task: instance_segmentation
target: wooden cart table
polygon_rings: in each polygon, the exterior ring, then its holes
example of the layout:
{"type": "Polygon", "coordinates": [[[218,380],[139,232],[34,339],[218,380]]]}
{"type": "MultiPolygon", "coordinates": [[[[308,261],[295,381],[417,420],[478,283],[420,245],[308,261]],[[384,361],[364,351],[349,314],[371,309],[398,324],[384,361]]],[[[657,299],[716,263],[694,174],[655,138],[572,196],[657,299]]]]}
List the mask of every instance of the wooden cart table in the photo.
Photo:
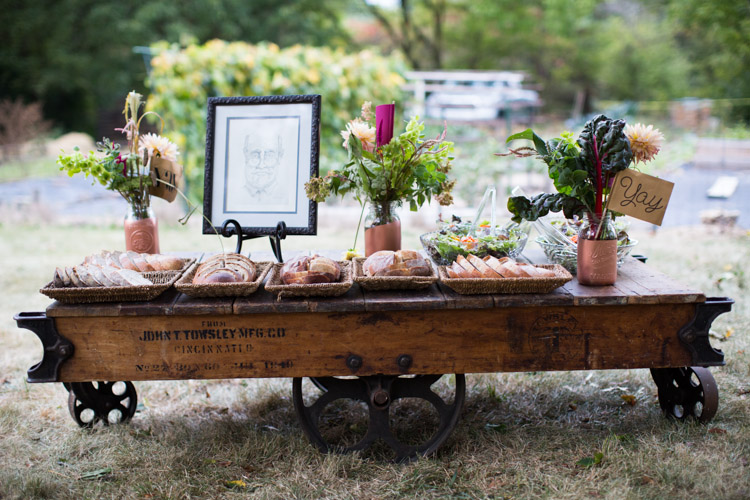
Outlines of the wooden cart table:
{"type": "Polygon", "coordinates": [[[724,354],[709,344],[710,323],[734,304],[729,298],[706,298],[702,292],[688,289],[633,258],[624,262],[614,287],[584,287],[574,280],[552,293],[540,295],[459,295],[440,283],[422,291],[366,292],[356,285],[341,297],[278,300],[263,288],[248,298],[191,299],[171,289],[153,301],[79,305],[51,304],[45,313],[20,313],[16,318],[19,326],[34,331],[45,348],[41,362],[28,370],[28,382],[63,382],[68,389],[71,414],[80,425],[130,420],[136,409],[136,393],[131,381],[141,380],[293,377],[294,404],[304,432],[324,452],[332,448],[318,430],[318,418],[327,404],[342,398],[363,401],[369,409],[369,428],[363,439],[345,450],[364,449],[378,439],[385,440],[400,460],[432,452],[445,441],[458,420],[463,401],[466,373],[649,368],[657,386],[660,405],[668,416],[709,421],[718,409],[718,389],[706,366],[724,365],[724,354]],[[425,399],[440,415],[439,429],[424,443],[412,447],[399,442],[387,426],[391,402],[405,397],[425,399]],[[430,389],[441,374],[456,374],[452,401],[445,400],[430,389]],[[319,390],[317,400],[303,394],[302,377],[309,377],[319,390]]]}

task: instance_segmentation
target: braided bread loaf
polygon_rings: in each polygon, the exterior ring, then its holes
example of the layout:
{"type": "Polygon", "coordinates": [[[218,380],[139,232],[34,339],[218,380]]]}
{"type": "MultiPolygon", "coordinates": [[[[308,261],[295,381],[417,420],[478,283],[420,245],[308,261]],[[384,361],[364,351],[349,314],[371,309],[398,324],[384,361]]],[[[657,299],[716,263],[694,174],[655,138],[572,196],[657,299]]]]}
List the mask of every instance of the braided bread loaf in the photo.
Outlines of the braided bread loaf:
{"type": "Polygon", "coordinates": [[[211,257],[204,261],[197,269],[192,284],[224,283],[251,282],[257,277],[257,268],[255,263],[248,258],[242,255],[234,253],[228,254],[219,254],[211,257]]]}

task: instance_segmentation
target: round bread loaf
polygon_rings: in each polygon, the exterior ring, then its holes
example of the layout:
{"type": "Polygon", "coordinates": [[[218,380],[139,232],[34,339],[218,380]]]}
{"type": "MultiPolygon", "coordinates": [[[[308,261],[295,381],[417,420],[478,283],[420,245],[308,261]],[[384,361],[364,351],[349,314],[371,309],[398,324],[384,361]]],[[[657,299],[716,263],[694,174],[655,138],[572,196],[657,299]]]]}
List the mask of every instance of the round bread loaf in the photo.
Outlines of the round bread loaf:
{"type": "Polygon", "coordinates": [[[194,276],[192,283],[197,284],[222,283],[252,282],[257,276],[257,268],[254,262],[242,255],[232,253],[230,254],[219,254],[209,258],[199,265],[194,276]]]}
{"type": "Polygon", "coordinates": [[[281,278],[284,284],[300,284],[329,283],[338,282],[341,276],[341,270],[338,263],[330,259],[317,255],[311,256],[299,256],[287,262],[282,266],[281,273],[281,278]]]}
{"type": "Polygon", "coordinates": [[[417,251],[411,250],[406,250],[392,251],[385,250],[374,253],[363,262],[363,272],[368,276],[428,276],[432,273],[430,265],[417,251]]]}

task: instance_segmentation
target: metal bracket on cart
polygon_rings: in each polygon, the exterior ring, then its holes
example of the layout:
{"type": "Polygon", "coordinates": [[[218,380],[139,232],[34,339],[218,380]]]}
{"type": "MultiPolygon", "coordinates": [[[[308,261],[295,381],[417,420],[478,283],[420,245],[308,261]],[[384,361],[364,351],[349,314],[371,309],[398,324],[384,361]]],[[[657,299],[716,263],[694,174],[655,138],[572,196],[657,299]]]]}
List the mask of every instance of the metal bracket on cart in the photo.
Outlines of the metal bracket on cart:
{"type": "MultiPolygon", "coordinates": [[[[267,235],[253,234],[243,232],[242,228],[238,221],[231,219],[227,219],[222,225],[220,234],[225,237],[229,237],[236,235],[238,239],[235,252],[240,255],[243,241],[260,237],[267,235]],[[229,226],[234,227],[231,230],[229,226]]],[[[281,240],[285,239],[287,235],[287,227],[285,221],[279,221],[273,234],[269,235],[270,242],[273,253],[279,263],[283,263],[283,259],[281,249],[281,240]]]]}
{"type": "Polygon", "coordinates": [[[14,316],[18,327],[30,330],[35,333],[42,343],[43,349],[43,356],[41,361],[27,371],[28,383],[58,382],[59,378],[59,371],[62,364],[73,355],[74,347],[72,343],[58,333],[53,318],[48,318],[44,312],[23,312],[14,316]]]}
{"type": "Polygon", "coordinates": [[[709,340],[709,333],[712,322],[721,314],[730,311],[734,300],[724,297],[708,297],[705,303],[697,304],[694,318],[678,332],[679,339],[690,351],[692,355],[692,364],[698,366],[721,366],[725,365],[723,352],[712,347],[709,340]]]}

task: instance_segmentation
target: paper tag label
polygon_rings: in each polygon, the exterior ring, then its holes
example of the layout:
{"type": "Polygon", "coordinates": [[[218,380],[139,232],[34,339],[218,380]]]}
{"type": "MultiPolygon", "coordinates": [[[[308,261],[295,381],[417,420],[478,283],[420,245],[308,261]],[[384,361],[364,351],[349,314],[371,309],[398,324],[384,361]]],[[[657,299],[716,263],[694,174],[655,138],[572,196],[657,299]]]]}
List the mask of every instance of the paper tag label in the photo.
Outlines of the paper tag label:
{"type": "Polygon", "coordinates": [[[637,218],[657,225],[661,225],[673,189],[674,183],[630,169],[626,169],[616,174],[608,202],[608,209],[617,212],[637,218]]]}
{"type": "Polygon", "coordinates": [[[182,178],[183,168],[181,165],[162,158],[157,157],[151,159],[150,173],[152,181],[152,185],[149,189],[150,195],[162,198],[170,202],[174,201],[177,195],[177,191],[176,187],[182,178]]]}

